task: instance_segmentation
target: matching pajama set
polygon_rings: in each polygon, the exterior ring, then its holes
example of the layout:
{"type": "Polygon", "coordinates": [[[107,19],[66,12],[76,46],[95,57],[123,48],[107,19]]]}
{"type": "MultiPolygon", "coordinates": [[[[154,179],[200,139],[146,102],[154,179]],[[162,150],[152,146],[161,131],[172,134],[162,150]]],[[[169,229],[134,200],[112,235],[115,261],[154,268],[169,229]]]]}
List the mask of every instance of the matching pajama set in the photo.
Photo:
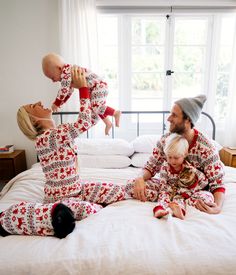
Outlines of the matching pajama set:
{"type": "Polygon", "coordinates": [[[181,170],[177,173],[172,166],[166,162],[163,163],[160,170],[160,185],[159,196],[156,207],[153,209],[154,213],[159,210],[166,210],[169,206],[169,202],[174,202],[178,204],[181,208],[184,215],[186,210],[186,203],[192,206],[194,206],[197,200],[200,199],[207,203],[214,202],[214,198],[212,194],[208,191],[202,190],[208,185],[208,181],[205,175],[194,167],[188,162],[184,160],[181,170]]]}
{"type": "MultiPolygon", "coordinates": [[[[4,211],[0,215],[0,223],[3,228],[10,234],[15,235],[42,235],[40,236],[54,235],[54,232],[52,224],[52,214],[54,209],[59,202],[46,204],[38,203],[21,202],[21,203],[13,205],[4,211]]],[[[102,207],[102,206],[84,201],[74,198],[70,198],[64,200],[60,202],[69,207],[72,211],[75,219],[79,221],[89,216],[98,212],[102,207]]]]}
{"type": "Polygon", "coordinates": [[[97,122],[97,116],[93,117],[91,110],[90,97],[88,88],[84,87],[79,90],[80,94],[80,112],[76,122],[62,124],[55,128],[44,131],[41,135],[36,138],[35,146],[41,166],[45,176],[46,180],[44,187],[44,203],[52,203],[73,197],[77,198],[81,201],[86,201],[89,203],[97,203],[105,205],[125,199],[125,187],[111,183],[103,182],[87,182],[80,179],[78,167],[77,149],[74,143],[75,138],[79,137],[80,134],[86,131],[97,122]]]}
{"type": "MultiPolygon", "coordinates": [[[[115,111],[114,109],[106,105],[106,98],[108,94],[108,90],[107,83],[102,80],[99,76],[92,72],[87,69],[85,69],[87,83],[90,92],[90,96],[92,111],[102,119],[108,116],[113,116],[115,111]]],[[[72,65],[66,63],[62,70],[61,79],[61,87],[54,102],[54,104],[58,107],[65,103],[70,97],[73,91],[72,85],[72,74],[71,76],[72,65]]]]}

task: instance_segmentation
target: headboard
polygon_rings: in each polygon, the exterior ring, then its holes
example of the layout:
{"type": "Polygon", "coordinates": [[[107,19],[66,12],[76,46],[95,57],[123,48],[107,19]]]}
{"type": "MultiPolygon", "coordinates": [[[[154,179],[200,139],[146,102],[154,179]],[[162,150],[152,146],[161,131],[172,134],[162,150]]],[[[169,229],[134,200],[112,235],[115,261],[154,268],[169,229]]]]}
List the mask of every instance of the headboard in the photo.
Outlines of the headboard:
{"type": "MultiPolygon", "coordinates": [[[[140,134],[141,127],[140,123],[140,119],[147,115],[157,115],[160,117],[161,133],[162,134],[164,134],[167,129],[166,125],[167,121],[168,113],[169,115],[170,111],[122,111],[122,117],[127,115],[131,115],[136,117],[135,121],[136,127],[136,136],[139,136],[140,134]]],[[[208,129],[206,130],[209,130],[211,136],[214,141],[215,139],[216,127],[213,118],[207,113],[205,112],[201,112],[201,117],[205,118],[210,126],[210,129],[206,126],[203,127],[208,129]]],[[[64,111],[62,112],[57,112],[53,113],[54,116],[59,118],[59,122],[61,123],[65,123],[65,118],[68,118],[68,116],[76,115],[80,112],[72,111],[74,112],[64,111]]],[[[111,138],[116,138],[114,126],[112,129],[111,138]]],[[[89,131],[87,131],[87,138],[89,138],[89,131]]],[[[205,122],[204,125],[206,124],[205,122]]]]}

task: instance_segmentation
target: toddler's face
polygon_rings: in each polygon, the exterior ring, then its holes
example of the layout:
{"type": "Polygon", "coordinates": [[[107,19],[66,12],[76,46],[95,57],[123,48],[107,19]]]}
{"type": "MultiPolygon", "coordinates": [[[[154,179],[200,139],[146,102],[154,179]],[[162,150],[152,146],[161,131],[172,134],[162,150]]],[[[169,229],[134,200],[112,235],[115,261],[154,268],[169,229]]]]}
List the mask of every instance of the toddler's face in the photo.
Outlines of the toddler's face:
{"type": "Polygon", "coordinates": [[[186,156],[180,155],[176,155],[171,154],[167,155],[167,161],[174,169],[178,171],[180,169],[185,157],[186,156]]]}

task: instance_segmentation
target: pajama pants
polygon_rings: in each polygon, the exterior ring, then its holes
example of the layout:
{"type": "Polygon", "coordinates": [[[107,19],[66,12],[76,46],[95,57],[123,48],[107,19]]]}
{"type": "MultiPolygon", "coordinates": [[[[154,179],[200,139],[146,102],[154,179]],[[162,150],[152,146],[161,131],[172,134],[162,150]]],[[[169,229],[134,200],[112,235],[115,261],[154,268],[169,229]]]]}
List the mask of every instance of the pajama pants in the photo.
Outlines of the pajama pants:
{"type": "MultiPolygon", "coordinates": [[[[153,178],[151,179],[146,181],[146,197],[147,201],[154,202],[158,202],[157,207],[156,205],[155,209],[161,208],[159,209],[166,209],[171,201],[178,203],[185,213],[186,205],[187,204],[194,207],[197,200],[201,200],[207,203],[210,202],[214,202],[214,197],[211,192],[201,190],[199,191],[193,192],[189,198],[184,197],[181,195],[177,195],[171,200],[170,198],[170,194],[167,192],[161,192],[160,188],[161,188],[160,184],[159,179],[153,178]]],[[[126,186],[125,187],[126,195],[131,198],[133,197],[133,192],[135,180],[129,180],[126,186]]]]}
{"type": "Polygon", "coordinates": [[[193,192],[190,197],[186,198],[184,194],[176,194],[172,199],[170,193],[164,191],[160,191],[157,205],[154,208],[154,212],[155,212],[160,209],[163,210],[167,210],[165,209],[169,208],[169,202],[173,202],[177,204],[181,207],[183,213],[185,216],[186,209],[186,205],[195,206],[197,200],[201,200],[205,202],[205,203],[214,202],[214,197],[211,192],[200,190],[199,191],[193,192]]]}
{"type": "MultiPolygon", "coordinates": [[[[152,179],[146,181],[146,199],[151,202],[155,202],[158,200],[159,192],[160,188],[159,179],[152,178],[152,179]]],[[[134,178],[133,180],[129,180],[125,187],[125,190],[128,197],[132,198],[133,196],[133,192],[135,180],[134,178]]]]}
{"type": "Polygon", "coordinates": [[[117,184],[100,182],[83,182],[82,185],[81,189],[81,193],[79,194],[79,198],[83,201],[100,204],[107,205],[125,199],[125,186],[122,186],[117,184]]]}
{"type": "Polygon", "coordinates": [[[91,96],[91,107],[94,113],[96,113],[102,119],[103,119],[108,116],[113,116],[115,111],[114,109],[108,106],[106,106],[106,98],[108,94],[108,90],[107,85],[106,83],[101,81],[102,82],[95,83],[93,87],[89,90],[91,91],[92,89],[91,96]]]}

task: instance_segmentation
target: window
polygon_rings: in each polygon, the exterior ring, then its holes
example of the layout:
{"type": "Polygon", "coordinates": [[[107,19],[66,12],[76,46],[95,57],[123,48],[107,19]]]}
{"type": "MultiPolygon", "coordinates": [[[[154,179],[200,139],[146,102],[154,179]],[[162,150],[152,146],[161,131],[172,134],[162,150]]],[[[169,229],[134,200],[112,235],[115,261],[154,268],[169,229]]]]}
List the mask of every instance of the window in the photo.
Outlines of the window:
{"type": "Polygon", "coordinates": [[[100,65],[104,73],[109,86],[108,103],[123,110],[168,110],[177,98],[192,96],[202,93],[213,99],[205,105],[206,111],[213,115],[218,123],[224,121],[227,109],[228,91],[229,86],[233,45],[235,33],[235,15],[231,14],[224,15],[190,14],[149,14],[100,14],[98,18],[99,46],[100,65]]]}

